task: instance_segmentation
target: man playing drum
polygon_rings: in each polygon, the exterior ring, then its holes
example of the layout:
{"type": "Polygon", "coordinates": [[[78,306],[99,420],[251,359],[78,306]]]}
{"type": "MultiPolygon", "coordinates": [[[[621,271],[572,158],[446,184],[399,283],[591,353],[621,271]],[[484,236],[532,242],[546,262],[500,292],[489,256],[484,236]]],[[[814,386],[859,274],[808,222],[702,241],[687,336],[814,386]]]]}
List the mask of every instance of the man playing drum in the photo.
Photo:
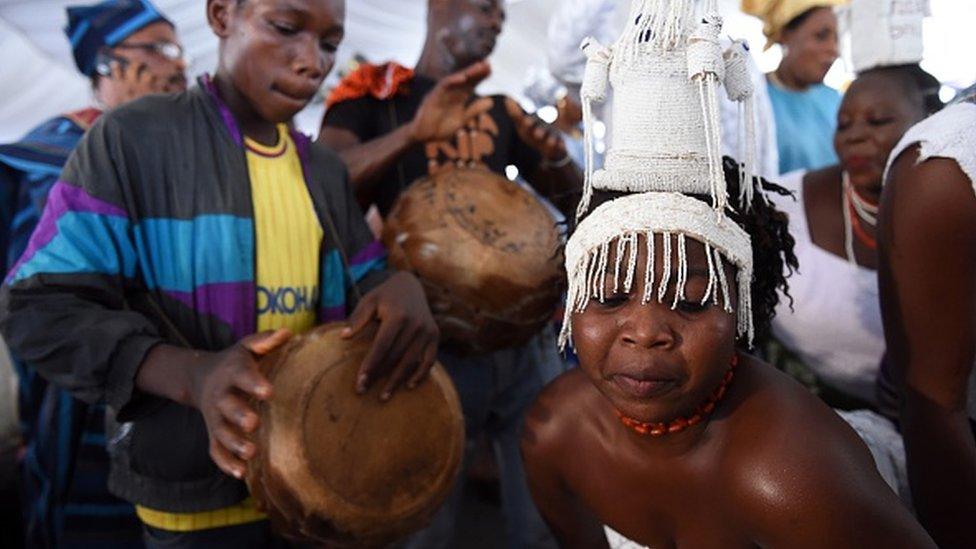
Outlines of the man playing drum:
{"type": "MultiPolygon", "coordinates": [[[[503,176],[507,165],[516,165],[521,176],[565,213],[575,207],[581,182],[580,172],[569,158],[559,133],[526,114],[513,100],[498,96],[471,99],[475,86],[488,76],[489,68],[484,60],[492,51],[505,19],[503,0],[429,0],[427,42],[413,71],[394,64],[362,66],[339,85],[331,96],[319,139],[337,150],[349,167],[351,182],[361,206],[376,205],[381,215],[388,215],[398,195],[417,179],[456,167],[481,167],[503,176]]],[[[549,536],[534,507],[525,485],[517,441],[524,411],[547,380],[561,369],[552,334],[544,331],[523,345],[474,356],[463,356],[444,350],[438,355],[457,386],[464,410],[469,448],[482,432],[492,437],[502,476],[502,494],[510,546],[528,546],[549,536]]],[[[414,541],[421,547],[445,547],[451,540],[458,499],[456,492],[431,527],[414,541]]]]}
{"type": "Polygon", "coordinates": [[[259,372],[257,359],[317,323],[342,319],[355,306],[345,338],[353,337],[375,319],[379,330],[356,378],[361,392],[381,374],[393,370],[382,391],[387,395],[400,383],[416,384],[435,362],[438,332],[414,276],[385,271],[383,248],[371,237],[336,155],[286,127],[291,118],[310,101],[333,65],[335,50],[343,36],[344,0],[207,0],[208,23],[221,42],[216,75],[200,77],[197,87],[175,96],[148,96],[103,115],[86,134],[51,191],[37,229],[2,288],[2,331],[11,348],[47,378],[88,402],[105,401],[116,424],[110,435],[110,491],[136,504],[148,547],[266,547],[276,542],[240,479],[257,450],[250,437],[259,421],[248,399],[269,400],[272,386],[259,372]],[[357,284],[365,296],[354,304],[357,284]]]}

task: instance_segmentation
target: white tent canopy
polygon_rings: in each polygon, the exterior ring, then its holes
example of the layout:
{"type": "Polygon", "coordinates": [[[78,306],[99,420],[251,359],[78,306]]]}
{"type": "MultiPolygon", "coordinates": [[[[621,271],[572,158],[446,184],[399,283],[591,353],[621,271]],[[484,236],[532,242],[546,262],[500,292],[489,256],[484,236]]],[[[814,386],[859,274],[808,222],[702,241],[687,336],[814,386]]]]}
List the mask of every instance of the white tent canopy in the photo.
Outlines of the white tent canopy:
{"type": "MultiPolygon", "coordinates": [[[[70,4],[91,3],[95,0],[0,0],[0,143],[15,140],[36,124],[56,114],[90,105],[91,97],[88,83],[76,72],[62,28],[66,21],[64,7],[70,4]]],[[[409,66],[415,62],[423,42],[427,0],[347,0],[346,38],[340,49],[337,67],[343,67],[354,54],[360,54],[373,61],[394,60],[409,66]]],[[[507,21],[496,52],[492,55],[493,75],[481,88],[481,92],[501,92],[520,97],[525,75],[530,68],[545,66],[544,42],[549,14],[557,7],[559,0],[509,0],[507,21]]],[[[976,2],[969,0],[932,0],[933,15],[926,26],[926,61],[923,66],[943,81],[958,87],[968,84],[976,77],[976,35],[970,28],[976,20],[976,2]]],[[[217,42],[206,23],[203,0],[154,0],[156,5],[175,22],[191,63],[190,74],[195,75],[215,68],[217,42]]],[[[721,0],[722,11],[726,18],[726,34],[745,38],[755,45],[763,44],[760,21],[737,12],[738,0],[721,0]]],[[[297,125],[311,134],[317,131],[323,109],[320,100],[298,116],[297,125]]],[[[755,47],[759,65],[764,71],[774,68],[780,56],[776,48],[764,53],[755,47]]],[[[841,85],[849,76],[842,63],[838,63],[828,78],[828,84],[841,85]]]]}

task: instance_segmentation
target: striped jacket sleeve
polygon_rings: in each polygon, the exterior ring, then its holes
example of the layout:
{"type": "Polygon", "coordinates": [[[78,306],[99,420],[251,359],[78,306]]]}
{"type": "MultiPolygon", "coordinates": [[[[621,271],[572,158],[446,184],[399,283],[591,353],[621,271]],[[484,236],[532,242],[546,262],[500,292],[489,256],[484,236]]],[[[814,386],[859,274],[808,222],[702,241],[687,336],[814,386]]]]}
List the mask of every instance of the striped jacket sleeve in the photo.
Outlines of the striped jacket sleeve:
{"type": "Polygon", "coordinates": [[[335,153],[318,144],[312,144],[310,152],[312,156],[315,179],[321,186],[319,190],[324,193],[324,201],[328,210],[328,222],[335,227],[325,227],[330,245],[323,255],[321,274],[322,280],[321,285],[322,293],[319,320],[323,322],[342,320],[352,313],[357,303],[357,295],[364,295],[386,280],[392,272],[387,269],[387,252],[381,243],[375,239],[366,222],[350,186],[346,169],[335,153]]]}
{"type": "Polygon", "coordinates": [[[92,127],[69,159],[61,178],[52,188],[40,220],[25,251],[8,274],[0,291],[0,330],[12,350],[42,376],[88,402],[106,401],[125,421],[126,412],[142,400],[134,386],[135,374],[148,351],[163,340],[151,320],[127,307],[126,294],[136,286],[137,252],[131,237],[131,221],[124,206],[123,189],[127,189],[126,162],[120,128],[107,115],[92,127]]]}

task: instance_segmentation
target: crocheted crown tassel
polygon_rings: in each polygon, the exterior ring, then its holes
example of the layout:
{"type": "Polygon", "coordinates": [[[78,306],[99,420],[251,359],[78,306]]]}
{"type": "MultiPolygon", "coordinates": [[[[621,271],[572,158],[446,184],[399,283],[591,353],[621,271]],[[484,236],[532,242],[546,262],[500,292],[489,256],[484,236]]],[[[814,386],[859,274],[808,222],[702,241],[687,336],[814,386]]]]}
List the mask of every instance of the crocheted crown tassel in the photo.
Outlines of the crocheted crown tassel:
{"type": "MultiPolygon", "coordinates": [[[[581,47],[588,60],[581,90],[585,128],[593,126],[592,103],[604,101],[611,86],[614,94],[612,113],[611,143],[603,169],[595,170],[592,152],[592,136],[585,135],[587,153],[584,195],[577,212],[578,219],[587,211],[594,189],[634,192],[662,191],[709,195],[716,210],[723,212],[727,205],[726,185],[722,168],[718,89],[725,84],[732,99],[746,104],[752,100],[752,85],[741,54],[744,45],[736,43],[724,53],[720,41],[722,22],[713,0],[705,1],[704,16],[694,25],[695,2],[691,0],[633,0],[626,28],[614,44],[606,46],[589,37],[581,47]]],[[[744,128],[753,120],[743,110],[744,128]]],[[[751,159],[755,153],[743,151],[745,157],[751,159]]],[[[743,139],[748,144],[755,139],[743,139]]]]}
{"type": "Polygon", "coordinates": [[[603,204],[582,220],[566,246],[566,269],[568,276],[568,293],[559,345],[562,350],[572,342],[572,314],[584,312],[591,299],[605,300],[608,294],[622,290],[627,294],[639,286],[637,281],[639,245],[646,249],[644,270],[642,305],[654,300],[663,304],[673,282],[673,296],[667,304],[674,310],[685,297],[685,286],[688,279],[687,239],[695,240],[704,246],[708,267],[708,286],[700,303],[720,305],[727,313],[733,313],[732,288],[723,268],[725,261],[736,268],[737,307],[736,312],[737,333],[751,347],[753,336],[751,285],[753,273],[751,239],[743,229],[723,216],[717,219],[713,209],[701,200],[678,193],[650,192],[624,196],[603,204]],[[661,253],[656,253],[655,234],[660,238],[661,253]]]}

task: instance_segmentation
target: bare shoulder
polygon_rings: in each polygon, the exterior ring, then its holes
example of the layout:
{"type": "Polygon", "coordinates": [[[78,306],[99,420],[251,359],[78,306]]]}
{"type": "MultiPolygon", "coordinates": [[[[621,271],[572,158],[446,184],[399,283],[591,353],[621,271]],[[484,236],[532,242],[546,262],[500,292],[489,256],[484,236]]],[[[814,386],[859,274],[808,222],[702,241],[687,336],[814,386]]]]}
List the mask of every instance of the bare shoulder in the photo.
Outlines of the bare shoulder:
{"type": "Polygon", "coordinates": [[[831,409],[786,375],[753,358],[742,371],[743,394],[738,395],[721,464],[722,475],[730,480],[728,498],[740,515],[739,520],[751,530],[761,545],[858,547],[871,546],[888,539],[910,540],[906,547],[926,546],[927,537],[878,473],[868,450],[854,431],[831,409]]]}
{"type": "Polygon", "coordinates": [[[560,452],[572,444],[576,443],[582,421],[586,416],[585,410],[592,409],[600,396],[580,368],[573,368],[548,384],[540,394],[526,415],[522,438],[522,452],[526,459],[541,458],[547,454],[560,452]]]}
{"type": "Polygon", "coordinates": [[[976,196],[973,183],[955,160],[936,157],[919,162],[919,146],[914,146],[901,153],[893,164],[882,195],[882,214],[881,219],[882,239],[890,243],[903,236],[899,228],[908,233],[916,233],[918,227],[925,227],[925,236],[969,236],[958,229],[976,227],[976,196]],[[931,212],[940,212],[936,217],[931,212]]]}

